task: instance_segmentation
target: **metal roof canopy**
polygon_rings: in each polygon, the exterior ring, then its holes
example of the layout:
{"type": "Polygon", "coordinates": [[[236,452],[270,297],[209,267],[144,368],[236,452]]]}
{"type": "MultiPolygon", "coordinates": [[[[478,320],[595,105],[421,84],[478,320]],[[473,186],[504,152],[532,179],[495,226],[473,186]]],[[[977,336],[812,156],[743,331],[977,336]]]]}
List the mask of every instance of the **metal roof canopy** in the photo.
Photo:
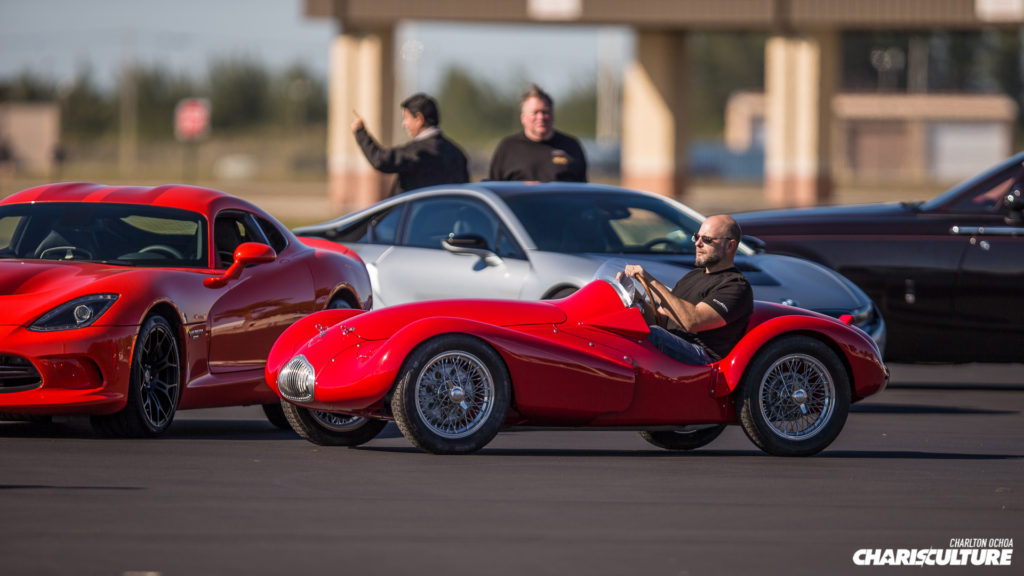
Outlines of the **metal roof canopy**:
{"type": "Polygon", "coordinates": [[[919,29],[936,28],[969,29],[997,26],[1019,26],[1024,24],[1024,0],[631,0],[428,0],[305,0],[306,16],[332,18],[355,27],[370,27],[391,24],[399,20],[434,20],[501,23],[544,23],[598,25],[623,25],[646,29],[738,29],[776,31],[807,29],[919,29]]]}

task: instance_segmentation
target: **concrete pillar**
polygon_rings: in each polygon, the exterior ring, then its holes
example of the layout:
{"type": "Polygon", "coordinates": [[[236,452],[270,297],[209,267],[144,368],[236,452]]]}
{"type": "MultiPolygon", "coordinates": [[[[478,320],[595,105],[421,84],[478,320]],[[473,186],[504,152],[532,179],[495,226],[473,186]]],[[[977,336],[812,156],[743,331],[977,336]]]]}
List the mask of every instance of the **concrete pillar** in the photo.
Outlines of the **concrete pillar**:
{"type": "Polygon", "coordinates": [[[829,31],[807,34],[789,34],[770,37],[766,47],[766,155],[765,174],[766,198],[772,206],[806,206],[818,204],[830,197],[832,192],[831,161],[832,98],[835,93],[839,66],[838,45],[838,32],[829,31]]]}
{"type": "Polygon", "coordinates": [[[686,186],[688,161],[687,154],[688,133],[687,128],[689,66],[686,48],[686,36],[684,32],[639,30],[636,36],[635,60],[627,66],[623,84],[622,141],[622,186],[649,191],[675,198],[683,198],[686,186]]]}
{"type": "Polygon", "coordinates": [[[332,209],[340,214],[368,206],[383,198],[392,181],[393,175],[383,175],[373,169],[362,154],[352,132],[353,110],[357,111],[364,119],[367,129],[386,146],[392,145],[396,113],[394,109],[393,29],[389,27],[373,31],[353,30],[346,31],[334,39],[330,51],[328,126],[328,185],[332,209]]]}

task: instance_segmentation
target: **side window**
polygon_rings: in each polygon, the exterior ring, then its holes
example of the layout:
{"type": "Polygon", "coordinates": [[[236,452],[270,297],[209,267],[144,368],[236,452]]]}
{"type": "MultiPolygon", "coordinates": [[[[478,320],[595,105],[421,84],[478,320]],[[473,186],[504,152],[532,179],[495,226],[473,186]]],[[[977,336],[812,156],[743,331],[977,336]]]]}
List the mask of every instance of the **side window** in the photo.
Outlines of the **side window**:
{"type": "Polygon", "coordinates": [[[19,225],[22,221],[23,217],[19,215],[13,215],[0,218],[0,254],[5,256],[14,254],[12,246],[16,231],[19,225]]]}
{"type": "Polygon", "coordinates": [[[343,230],[333,234],[330,230],[326,236],[333,241],[366,244],[377,244],[394,245],[397,240],[397,233],[404,207],[401,205],[384,212],[375,214],[356,223],[343,230]]]}
{"type": "Polygon", "coordinates": [[[370,227],[370,242],[377,244],[393,245],[396,244],[398,228],[400,221],[402,210],[398,209],[392,209],[386,213],[375,217],[371,220],[370,227]]]}
{"type": "Polygon", "coordinates": [[[258,223],[268,241],[270,246],[279,254],[288,247],[288,241],[285,235],[271,222],[262,218],[256,217],[258,223]]]}
{"type": "Polygon", "coordinates": [[[495,250],[496,254],[502,258],[509,258],[525,260],[525,255],[509,231],[502,226],[498,230],[497,243],[495,250]]]}
{"type": "Polygon", "coordinates": [[[405,237],[405,245],[419,247],[441,249],[441,241],[452,235],[474,234],[483,238],[492,251],[496,244],[497,218],[487,207],[473,200],[461,198],[437,198],[418,202],[412,205],[405,237]]]}
{"type": "Polygon", "coordinates": [[[453,200],[440,199],[436,200],[428,200],[415,203],[412,207],[406,232],[404,244],[408,246],[440,249],[442,240],[448,237],[452,231],[456,214],[461,203],[453,200]]]}
{"type": "Polygon", "coordinates": [[[975,213],[984,212],[1005,212],[1005,206],[1001,203],[1003,199],[1017,181],[1024,177],[1024,169],[1020,164],[1015,164],[989,178],[975,186],[973,190],[959,198],[949,206],[950,211],[975,213]]]}
{"type": "Polygon", "coordinates": [[[243,213],[237,212],[220,213],[216,218],[214,226],[214,245],[216,253],[217,266],[221,268],[228,268],[234,261],[234,250],[241,244],[245,242],[256,242],[268,244],[253,220],[243,213]]]}

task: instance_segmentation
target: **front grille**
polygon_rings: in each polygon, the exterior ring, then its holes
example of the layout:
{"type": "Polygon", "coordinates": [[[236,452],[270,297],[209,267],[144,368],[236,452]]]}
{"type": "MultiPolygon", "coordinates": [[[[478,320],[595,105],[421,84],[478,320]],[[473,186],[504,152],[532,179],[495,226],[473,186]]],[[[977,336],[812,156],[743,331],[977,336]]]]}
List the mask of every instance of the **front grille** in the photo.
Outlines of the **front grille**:
{"type": "Polygon", "coordinates": [[[0,354],[0,393],[28,390],[40,386],[42,382],[40,373],[28,360],[19,356],[7,354],[0,354]]]}

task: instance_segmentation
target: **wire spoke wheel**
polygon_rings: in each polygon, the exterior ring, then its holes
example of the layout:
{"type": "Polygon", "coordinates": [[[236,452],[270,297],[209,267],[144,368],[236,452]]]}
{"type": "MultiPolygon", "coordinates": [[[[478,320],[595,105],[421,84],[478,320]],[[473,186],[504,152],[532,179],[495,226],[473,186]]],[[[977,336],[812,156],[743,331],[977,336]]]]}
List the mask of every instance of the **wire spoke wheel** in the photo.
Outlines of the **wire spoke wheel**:
{"type": "Polygon", "coordinates": [[[655,430],[649,431],[641,431],[640,436],[653,445],[670,450],[693,450],[705,446],[717,438],[725,429],[725,424],[712,424],[710,425],[695,425],[687,426],[679,430],[659,431],[655,430]]]}
{"type": "Polygon", "coordinates": [[[782,456],[808,456],[818,453],[833,442],[845,424],[851,400],[850,376],[837,353],[824,342],[806,335],[786,335],[766,344],[745,369],[736,398],[737,415],[746,435],[761,449],[770,454],[782,456]]]}
{"type": "Polygon", "coordinates": [[[359,446],[372,440],[383,430],[387,423],[385,420],[368,418],[324,411],[313,410],[292,404],[284,401],[281,405],[283,415],[292,429],[302,437],[316,444],[327,446],[359,446]]]}
{"type": "Polygon", "coordinates": [[[325,411],[309,410],[310,414],[314,420],[328,430],[334,432],[350,432],[358,429],[367,422],[366,418],[325,411]]]}
{"type": "Polygon", "coordinates": [[[820,432],[831,417],[835,404],[835,385],[829,372],[819,360],[806,354],[793,354],[777,360],[768,370],[761,382],[758,406],[762,415],[774,433],[784,438],[797,440],[815,435],[820,432]]]}
{"type": "Polygon", "coordinates": [[[511,404],[512,388],[508,370],[501,355],[486,341],[469,334],[453,333],[435,336],[416,347],[405,360],[397,378],[391,400],[391,412],[402,434],[417,447],[436,454],[465,454],[475,452],[489,443],[503,426],[511,404]]]}
{"type": "Polygon", "coordinates": [[[415,385],[415,400],[417,412],[430,430],[444,438],[461,438],[474,433],[481,428],[492,411],[495,384],[489,370],[482,360],[467,352],[461,351],[442,352],[430,360],[420,373],[415,385]]]}

